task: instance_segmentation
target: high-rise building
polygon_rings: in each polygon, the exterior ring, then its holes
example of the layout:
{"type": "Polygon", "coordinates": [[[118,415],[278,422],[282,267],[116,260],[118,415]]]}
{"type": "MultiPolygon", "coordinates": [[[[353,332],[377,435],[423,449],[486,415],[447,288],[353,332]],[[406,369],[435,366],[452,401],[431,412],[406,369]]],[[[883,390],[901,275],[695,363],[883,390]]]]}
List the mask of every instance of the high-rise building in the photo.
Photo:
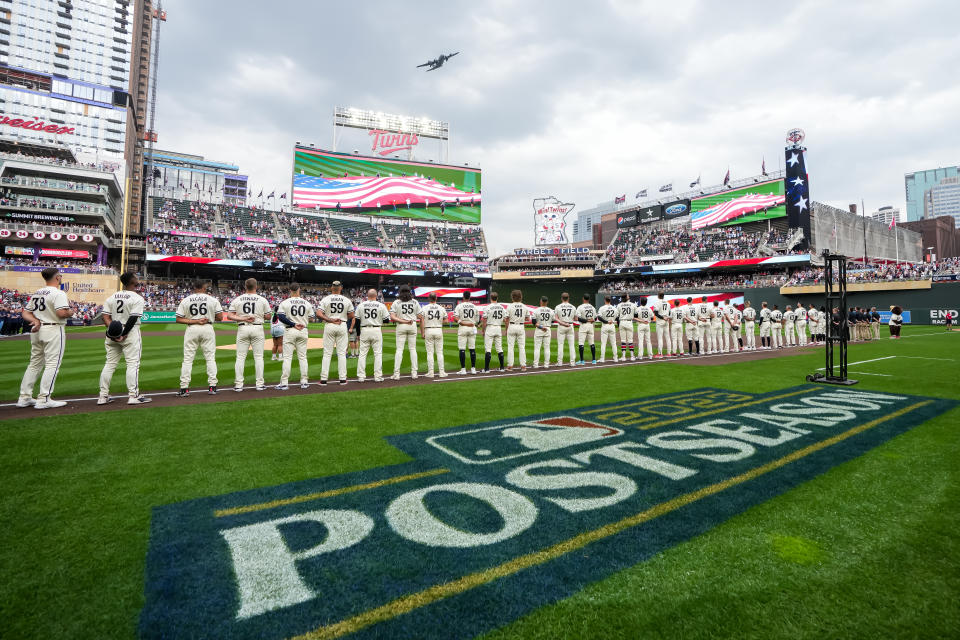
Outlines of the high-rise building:
{"type": "Polygon", "coordinates": [[[599,204],[592,208],[579,212],[572,225],[572,234],[571,238],[572,242],[583,242],[593,240],[593,226],[601,224],[602,216],[616,210],[616,206],[613,201],[609,201],[599,204]]]}
{"type": "Polygon", "coordinates": [[[153,163],[153,187],[149,193],[156,197],[179,199],[200,200],[205,202],[222,203],[244,206],[247,200],[247,176],[238,174],[239,165],[217,161],[206,160],[203,156],[163,150],[155,150],[152,154],[148,151],[143,161],[147,171],[152,156],[153,163]]]}
{"type": "Polygon", "coordinates": [[[907,221],[912,221],[950,215],[960,224],[960,167],[954,166],[918,171],[905,174],[906,209],[907,221]]]}
{"type": "Polygon", "coordinates": [[[885,224],[889,226],[895,218],[899,224],[900,220],[900,209],[890,206],[879,207],[877,211],[867,214],[867,217],[881,223],[885,224]]]}
{"type": "MultiPolygon", "coordinates": [[[[0,6],[0,52],[0,137],[7,142],[59,146],[69,149],[80,164],[113,165],[121,186],[125,177],[138,178],[142,162],[134,163],[132,138],[143,137],[142,119],[146,104],[145,74],[149,63],[150,0],[1,0],[0,6]]],[[[131,221],[131,230],[139,230],[139,220],[131,221]]]]}

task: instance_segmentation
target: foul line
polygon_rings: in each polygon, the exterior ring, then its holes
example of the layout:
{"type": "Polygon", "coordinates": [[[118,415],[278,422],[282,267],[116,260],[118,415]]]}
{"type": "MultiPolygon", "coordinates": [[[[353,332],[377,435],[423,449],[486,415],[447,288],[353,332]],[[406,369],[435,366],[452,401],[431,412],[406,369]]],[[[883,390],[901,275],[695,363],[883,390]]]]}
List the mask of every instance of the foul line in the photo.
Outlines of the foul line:
{"type": "Polygon", "coordinates": [[[396,599],[388,603],[337,623],[319,628],[295,637],[290,640],[325,640],[339,637],[410,612],[437,601],[463,593],[469,590],[557,558],[588,545],[654,519],[697,501],[758,477],[867,430],[933,402],[926,399],[827,439],[813,444],[766,464],[736,476],[656,505],[644,511],[535,552],[524,555],[494,567],[396,599]]]}
{"type": "Polygon", "coordinates": [[[223,517],[258,511],[330,497],[386,486],[412,480],[444,474],[450,471],[445,468],[438,468],[422,472],[388,478],[378,481],[318,492],[244,506],[215,510],[214,517],[223,517]]]}
{"type": "MultiPolygon", "coordinates": [[[[891,355],[892,356],[887,356],[861,361],[847,363],[849,367],[850,366],[872,362],[895,358],[899,356],[891,355]]],[[[825,370],[825,366],[817,369],[818,370],[825,370]]]]}

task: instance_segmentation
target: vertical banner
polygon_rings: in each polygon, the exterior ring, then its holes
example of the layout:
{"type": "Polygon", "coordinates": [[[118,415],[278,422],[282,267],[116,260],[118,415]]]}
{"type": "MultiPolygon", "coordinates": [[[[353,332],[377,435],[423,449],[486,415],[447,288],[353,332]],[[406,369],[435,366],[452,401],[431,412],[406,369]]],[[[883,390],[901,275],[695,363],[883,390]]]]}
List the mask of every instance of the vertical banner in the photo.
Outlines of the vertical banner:
{"type": "Polygon", "coordinates": [[[805,165],[805,155],[806,148],[801,146],[805,133],[800,129],[792,129],[787,135],[788,145],[785,149],[785,168],[784,183],[785,203],[788,219],[788,225],[790,229],[803,228],[804,238],[796,248],[804,250],[809,248],[810,236],[810,217],[809,184],[808,176],[805,165]]]}

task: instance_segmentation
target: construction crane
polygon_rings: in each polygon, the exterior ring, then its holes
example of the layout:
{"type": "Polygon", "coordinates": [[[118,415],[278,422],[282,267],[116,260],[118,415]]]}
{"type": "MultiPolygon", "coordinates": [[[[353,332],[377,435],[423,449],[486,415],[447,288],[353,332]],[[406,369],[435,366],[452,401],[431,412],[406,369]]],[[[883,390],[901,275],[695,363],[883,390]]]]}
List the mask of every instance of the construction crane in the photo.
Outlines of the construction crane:
{"type": "Polygon", "coordinates": [[[160,46],[160,24],[166,20],[166,12],[162,10],[162,1],[158,0],[155,8],[152,13],[153,19],[153,32],[151,45],[152,49],[152,58],[150,68],[150,87],[149,108],[146,137],[148,145],[147,153],[148,157],[148,169],[143,181],[145,186],[149,180],[149,194],[155,194],[154,157],[153,158],[154,144],[157,139],[155,128],[155,115],[157,96],[158,74],[158,65],[160,46]]]}

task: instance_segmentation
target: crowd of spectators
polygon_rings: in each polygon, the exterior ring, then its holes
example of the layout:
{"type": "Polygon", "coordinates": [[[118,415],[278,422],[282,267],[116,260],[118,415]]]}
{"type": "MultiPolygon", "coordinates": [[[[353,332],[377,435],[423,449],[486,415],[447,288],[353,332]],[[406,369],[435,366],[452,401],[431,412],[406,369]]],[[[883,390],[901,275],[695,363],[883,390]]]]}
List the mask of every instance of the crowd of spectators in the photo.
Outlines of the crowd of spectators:
{"type": "Polygon", "coordinates": [[[61,258],[38,258],[35,262],[34,258],[18,256],[4,256],[0,258],[0,269],[17,266],[50,267],[78,269],[88,272],[106,274],[113,274],[117,272],[113,267],[95,264],[88,260],[71,259],[61,258]]]}
{"type": "Polygon", "coordinates": [[[14,153],[8,152],[0,152],[0,158],[11,160],[17,160],[29,162],[34,162],[58,166],[77,168],[89,169],[111,173],[117,171],[120,167],[120,163],[84,163],[73,161],[69,161],[61,157],[51,156],[36,155],[19,152],[14,153]]]}
{"type": "Polygon", "coordinates": [[[686,226],[674,229],[666,229],[655,225],[621,229],[602,260],[600,268],[610,267],[638,266],[650,263],[678,263],[754,257],[761,255],[760,248],[766,246],[777,254],[800,253],[785,250],[789,234],[776,230],[747,233],[739,226],[715,228],[701,231],[692,231],[686,226]],[[654,260],[655,256],[673,256],[668,260],[654,260]]]}
{"type": "Polygon", "coordinates": [[[165,255],[177,255],[212,258],[222,258],[227,257],[224,248],[217,240],[210,238],[182,236],[152,235],[148,237],[147,247],[148,253],[155,253],[165,255]]]}
{"type": "Polygon", "coordinates": [[[47,187],[59,189],[93,193],[99,193],[106,189],[103,185],[96,183],[88,183],[54,179],[27,177],[26,176],[5,176],[0,179],[0,184],[39,187],[47,187]]]}
{"type": "MultiPolygon", "coordinates": [[[[29,301],[31,292],[21,292],[15,289],[0,288],[0,335],[7,336],[29,332],[30,326],[22,321],[22,310],[29,301]]],[[[102,305],[80,301],[70,300],[71,308],[74,314],[68,321],[72,324],[81,323],[89,327],[102,310],[102,305]]]]}
{"type": "Polygon", "coordinates": [[[55,199],[51,198],[29,198],[19,197],[15,194],[8,193],[0,198],[0,206],[30,208],[57,211],[102,212],[107,211],[105,206],[76,201],[55,199]]]}

